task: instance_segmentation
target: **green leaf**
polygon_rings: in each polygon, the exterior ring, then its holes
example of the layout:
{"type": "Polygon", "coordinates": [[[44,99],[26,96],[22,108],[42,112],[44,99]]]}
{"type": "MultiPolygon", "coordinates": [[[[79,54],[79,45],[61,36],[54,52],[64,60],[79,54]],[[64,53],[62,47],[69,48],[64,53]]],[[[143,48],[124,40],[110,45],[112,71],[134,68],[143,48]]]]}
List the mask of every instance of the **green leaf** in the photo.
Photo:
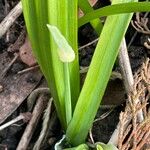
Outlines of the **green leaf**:
{"type": "Polygon", "coordinates": [[[72,48],[56,26],[50,25],[47,24],[47,26],[53,37],[58,47],[58,54],[60,59],[64,64],[64,74],[65,90],[65,105],[66,119],[67,125],[68,125],[72,117],[72,112],[71,97],[70,80],[70,76],[68,63],[73,61],[75,58],[75,54],[72,48]]]}
{"type": "MultiPolygon", "coordinates": [[[[124,13],[141,12],[143,12],[150,11],[150,2],[129,2],[127,3],[117,4],[109,6],[104,7],[96,10],[94,10],[86,14],[86,15],[79,19],[79,27],[91,21],[92,20],[97,18],[106,16],[119,14],[124,13]]],[[[125,0],[124,2],[126,2],[125,0]]]]}
{"type": "MultiPolygon", "coordinates": [[[[84,13],[85,14],[89,12],[93,11],[93,9],[89,3],[88,0],[79,0],[78,3],[79,6],[84,13]]],[[[100,35],[101,31],[103,27],[103,24],[102,24],[100,19],[99,18],[97,19],[91,20],[90,22],[93,28],[94,28],[98,35],[100,35]]]]}
{"type": "MultiPolygon", "coordinates": [[[[56,77],[54,77],[54,70],[53,68],[54,66],[52,62],[54,58],[52,55],[50,41],[50,37],[48,33],[48,28],[47,30],[46,25],[48,22],[48,12],[47,3],[46,1],[34,0],[22,0],[23,10],[23,12],[27,29],[30,41],[31,41],[32,48],[33,52],[36,57],[41,69],[47,80],[53,97],[54,97],[55,101],[56,108],[59,115],[59,118],[61,118],[61,122],[65,125],[65,116],[61,107],[61,102],[59,101],[61,93],[58,93],[57,90],[56,83],[55,81],[56,77]],[[45,9],[42,8],[44,7],[45,9]]],[[[60,79],[63,86],[63,76],[61,75],[60,79]]],[[[63,70],[59,68],[62,68],[61,64],[59,65],[58,66],[59,70],[63,70]]]]}
{"type": "MultiPolygon", "coordinates": [[[[66,135],[67,140],[74,145],[78,145],[85,142],[86,137],[88,133],[88,131],[91,127],[95,116],[98,109],[105,90],[112,70],[114,63],[116,59],[121,41],[124,36],[132,16],[132,14],[122,14],[120,15],[108,16],[100,36],[100,39],[95,50],[90,67],[88,72],[82,89],[79,98],[74,112],[73,117],[68,127],[66,135]]],[[[123,2],[129,2],[132,0],[113,0],[113,4],[123,2]]]]}
{"type": "Polygon", "coordinates": [[[77,27],[77,0],[62,0],[58,1],[54,0],[22,0],[24,16],[28,33],[30,38],[33,50],[41,69],[47,81],[50,88],[51,93],[54,98],[54,102],[57,110],[58,115],[62,125],[65,129],[67,128],[66,109],[66,104],[65,106],[66,100],[65,92],[66,86],[65,87],[64,67],[64,63],[60,61],[57,50],[57,45],[52,37],[48,31],[46,24],[56,25],[57,27],[73,49],[76,57],[74,61],[69,64],[70,83],[71,87],[71,95],[72,105],[72,109],[74,109],[77,99],[79,95],[80,86],[79,81],[79,66],[78,62],[77,33],[78,28],[77,27]]]}

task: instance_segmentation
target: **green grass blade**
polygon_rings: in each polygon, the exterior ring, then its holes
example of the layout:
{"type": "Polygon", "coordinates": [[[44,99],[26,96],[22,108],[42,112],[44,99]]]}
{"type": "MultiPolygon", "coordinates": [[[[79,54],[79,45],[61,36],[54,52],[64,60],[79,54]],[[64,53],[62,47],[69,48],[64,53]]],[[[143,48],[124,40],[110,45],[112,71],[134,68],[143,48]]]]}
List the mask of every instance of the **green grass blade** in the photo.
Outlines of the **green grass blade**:
{"type": "MultiPolygon", "coordinates": [[[[57,1],[53,0],[53,3],[58,3],[56,4],[59,9],[58,8],[57,21],[57,26],[62,32],[65,37],[73,49],[75,53],[75,60],[71,63],[69,64],[70,76],[71,93],[72,103],[72,110],[74,110],[79,94],[80,90],[79,73],[79,68],[78,55],[77,32],[78,34],[77,22],[78,18],[77,13],[77,0],[65,0],[57,1]],[[64,16],[66,17],[63,17],[64,16]]],[[[51,16],[51,20],[50,18],[49,23],[51,23],[51,21],[56,19],[56,16],[54,16],[55,12],[56,14],[56,9],[54,8],[52,13],[51,9],[49,9],[49,13],[51,16]],[[52,18],[53,15],[53,19],[52,18]]],[[[51,7],[51,1],[49,1],[49,7],[51,7]]]]}
{"type": "MultiPolygon", "coordinates": [[[[74,145],[78,145],[85,142],[86,137],[91,126],[99,106],[101,100],[105,90],[107,84],[113,67],[113,65],[117,56],[119,47],[123,37],[126,31],[130,21],[132,14],[121,14],[123,15],[118,15],[110,16],[107,18],[101,34],[100,39],[97,45],[88,73],[77,103],[73,116],[72,121],[71,121],[67,130],[66,137],[68,141],[74,145]]],[[[123,1],[121,0],[122,1],[117,0],[113,0],[113,4],[118,3],[123,1]]],[[[130,0],[125,0],[126,3],[130,0]]]]}
{"type": "MultiPolygon", "coordinates": [[[[45,2],[41,4],[41,1],[37,0],[38,1],[32,0],[22,0],[23,10],[24,15],[27,29],[31,43],[33,51],[39,64],[41,69],[45,76],[49,84],[52,95],[54,97],[57,110],[58,111],[60,115],[59,117],[63,119],[61,121],[64,125],[65,123],[65,117],[62,111],[60,102],[59,101],[59,97],[57,91],[54,74],[53,65],[51,62],[52,62],[51,47],[49,43],[50,39],[47,28],[46,28],[45,24],[47,24],[48,20],[48,15],[47,8],[46,4],[48,3],[45,2]],[[41,8],[44,7],[45,7],[45,9],[41,8]]],[[[62,79],[63,81],[63,77],[61,77],[62,79]]]]}
{"type": "MultiPolygon", "coordinates": [[[[85,14],[89,12],[93,11],[93,9],[89,3],[88,0],[79,0],[78,3],[79,6],[84,13],[85,14]]],[[[90,22],[92,26],[99,35],[100,35],[101,31],[103,27],[103,25],[100,20],[101,19],[93,19],[95,20],[91,20],[90,22]]]]}
{"type": "Polygon", "coordinates": [[[63,63],[64,69],[64,74],[65,90],[65,104],[66,118],[67,126],[71,120],[72,116],[72,112],[71,95],[70,82],[70,78],[69,65],[68,67],[69,62],[72,62],[75,58],[75,54],[72,48],[69,44],[65,38],[61,33],[56,26],[48,25],[47,23],[47,26],[53,37],[53,38],[56,43],[58,48],[57,47],[58,55],[60,59],[64,64],[63,63]]]}
{"type": "Polygon", "coordinates": [[[70,64],[69,63],[70,81],[71,85],[72,99],[73,109],[79,94],[79,69],[78,60],[77,37],[77,0],[71,1],[73,0],[63,0],[59,1],[51,0],[22,0],[23,7],[23,11],[28,32],[30,40],[32,45],[33,51],[41,68],[41,69],[47,80],[53,97],[60,120],[64,128],[68,127],[66,121],[65,100],[65,93],[64,70],[64,65],[59,58],[56,50],[57,46],[53,39],[48,31],[46,24],[49,24],[57,26],[65,37],[75,52],[76,58],[75,56],[75,61],[70,64]]]}
{"type": "Polygon", "coordinates": [[[79,27],[91,21],[92,20],[93,20],[100,17],[112,15],[123,13],[140,12],[144,12],[148,11],[149,13],[150,9],[150,2],[130,2],[128,3],[118,4],[111,6],[107,6],[90,12],[86,14],[86,15],[79,19],[79,27]]]}

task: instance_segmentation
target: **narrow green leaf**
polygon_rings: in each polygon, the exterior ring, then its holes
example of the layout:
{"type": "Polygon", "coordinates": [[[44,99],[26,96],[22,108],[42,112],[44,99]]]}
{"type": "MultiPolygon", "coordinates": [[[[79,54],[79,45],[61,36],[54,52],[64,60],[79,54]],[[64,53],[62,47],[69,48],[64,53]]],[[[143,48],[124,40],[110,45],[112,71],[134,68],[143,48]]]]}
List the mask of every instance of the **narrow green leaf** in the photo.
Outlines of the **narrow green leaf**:
{"type": "Polygon", "coordinates": [[[77,0],[71,1],[73,0],[63,0],[59,1],[53,0],[22,0],[23,7],[23,11],[29,37],[30,38],[33,50],[41,69],[48,82],[52,96],[54,97],[54,101],[58,114],[60,120],[64,129],[67,127],[65,104],[65,99],[66,99],[65,95],[64,64],[60,60],[58,56],[57,50],[57,46],[53,39],[48,31],[46,24],[51,24],[57,26],[68,42],[74,50],[76,56],[74,61],[69,64],[70,81],[71,89],[71,93],[74,93],[71,95],[72,103],[72,108],[74,109],[79,93],[80,88],[79,81],[79,69],[78,60],[77,37],[77,0]]]}
{"type": "MultiPolygon", "coordinates": [[[[62,104],[63,106],[62,102],[59,101],[61,93],[58,93],[56,83],[56,77],[54,76],[55,72],[53,68],[54,67],[52,62],[54,58],[56,58],[55,64],[57,60],[57,58],[55,57],[53,57],[51,52],[50,37],[48,33],[48,29],[47,29],[46,25],[48,22],[48,14],[47,1],[33,0],[22,0],[23,10],[25,20],[28,33],[31,43],[33,51],[40,66],[40,67],[48,82],[52,96],[54,97],[56,108],[62,123],[65,127],[65,115],[63,111],[62,104]]],[[[61,85],[62,83],[62,89],[64,84],[63,81],[63,75],[61,72],[60,81],[61,85]]],[[[56,67],[60,69],[58,70],[62,70],[63,69],[61,64],[56,67]]],[[[58,92],[62,92],[64,90],[60,89],[62,90],[58,92]]]]}
{"type": "Polygon", "coordinates": [[[68,63],[73,61],[75,59],[75,55],[73,50],[71,46],[69,44],[65,38],[61,33],[57,27],[52,25],[47,24],[47,26],[53,37],[58,47],[58,54],[61,61],[64,62],[64,74],[65,90],[65,105],[66,119],[67,125],[68,125],[72,117],[72,112],[71,97],[70,80],[70,76],[68,63]]]}
{"type": "Polygon", "coordinates": [[[108,6],[95,10],[92,11],[86,14],[86,15],[79,19],[79,27],[97,18],[106,16],[119,14],[124,13],[140,12],[144,12],[148,11],[149,13],[150,9],[150,2],[131,2],[127,3],[117,4],[109,6],[108,6]]]}
{"type": "MultiPolygon", "coordinates": [[[[70,79],[71,90],[72,110],[74,110],[79,94],[80,90],[79,74],[79,70],[78,53],[77,34],[78,33],[77,22],[78,18],[77,13],[78,8],[77,5],[77,0],[62,0],[58,1],[54,0],[49,0],[48,2],[49,10],[48,8],[49,14],[49,24],[57,25],[57,26],[61,32],[65,37],[73,49],[75,53],[75,60],[71,63],[69,63],[70,79]]],[[[60,76],[58,75],[61,70],[60,71],[58,67],[58,73],[55,74],[55,76],[60,76]]],[[[58,79],[58,83],[60,81],[59,77],[58,79]]],[[[62,85],[60,83],[60,89],[62,85]]]]}
{"type": "MultiPolygon", "coordinates": [[[[101,34],[100,39],[98,43],[94,54],[92,60],[90,67],[88,72],[82,89],[79,98],[74,112],[73,117],[68,127],[66,135],[67,140],[74,145],[78,145],[85,142],[86,137],[88,133],[88,131],[91,127],[98,108],[106,87],[113,67],[113,65],[117,56],[119,47],[123,37],[124,36],[130,21],[132,14],[123,14],[119,15],[109,16],[107,18],[101,34]]],[[[122,2],[129,2],[132,0],[113,0],[113,4],[114,4],[122,2]]]]}
{"type": "MultiPolygon", "coordinates": [[[[78,3],[79,6],[84,13],[85,14],[89,12],[93,11],[93,9],[89,3],[88,0],[79,0],[78,3]]],[[[103,27],[103,24],[102,24],[100,19],[99,18],[97,19],[91,20],[90,22],[93,28],[94,28],[98,35],[100,35],[101,31],[103,27]]]]}

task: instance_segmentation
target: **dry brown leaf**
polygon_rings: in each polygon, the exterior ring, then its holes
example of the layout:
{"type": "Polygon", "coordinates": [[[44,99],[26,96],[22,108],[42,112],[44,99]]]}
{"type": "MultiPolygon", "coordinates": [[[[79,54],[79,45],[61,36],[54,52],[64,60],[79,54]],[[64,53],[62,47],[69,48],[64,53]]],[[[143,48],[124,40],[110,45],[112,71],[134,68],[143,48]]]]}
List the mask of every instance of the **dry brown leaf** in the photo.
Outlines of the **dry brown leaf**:
{"type": "Polygon", "coordinates": [[[29,66],[30,66],[30,67],[35,65],[37,62],[35,58],[32,53],[32,50],[31,45],[28,38],[26,38],[25,43],[20,47],[19,52],[20,58],[22,61],[23,62],[29,66]]]}
{"type": "MultiPolygon", "coordinates": [[[[20,105],[27,97],[33,90],[38,84],[42,77],[42,75],[39,70],[33,70],[35,71],[25,73],[25,74],[20,75],[9,73],[4,78],[0,80],[0,85],[1,85],[3,89],[0,93],[0,124],[16,110],[20,105]]],[[[7,53],[2,53],[1,55],[0,53],[0,58],[3,58],[1,59],[0,60],[0,77],[1,75],[2,69],[4,69],[11,61],[8,57],[7,53]],[[5,64],[3,67],[3,62],[5,62],[5,64]]]]}

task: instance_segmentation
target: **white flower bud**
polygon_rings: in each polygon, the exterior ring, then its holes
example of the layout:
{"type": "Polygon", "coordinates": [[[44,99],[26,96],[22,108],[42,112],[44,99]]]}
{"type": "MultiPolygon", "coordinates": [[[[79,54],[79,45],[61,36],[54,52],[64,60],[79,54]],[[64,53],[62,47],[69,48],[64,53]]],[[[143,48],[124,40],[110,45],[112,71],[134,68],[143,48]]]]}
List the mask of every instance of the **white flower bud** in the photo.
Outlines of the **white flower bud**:
{"type": "Polygon", "coordinates": [[[58,47],[58,53],[59,57],[62,62],[72,62],[75,58],[75,54],[72,48],[69,44],[65,38],[61,33],[59,29],[55,26],[47,24],[47,26],[52,36],[58,47]]]}

